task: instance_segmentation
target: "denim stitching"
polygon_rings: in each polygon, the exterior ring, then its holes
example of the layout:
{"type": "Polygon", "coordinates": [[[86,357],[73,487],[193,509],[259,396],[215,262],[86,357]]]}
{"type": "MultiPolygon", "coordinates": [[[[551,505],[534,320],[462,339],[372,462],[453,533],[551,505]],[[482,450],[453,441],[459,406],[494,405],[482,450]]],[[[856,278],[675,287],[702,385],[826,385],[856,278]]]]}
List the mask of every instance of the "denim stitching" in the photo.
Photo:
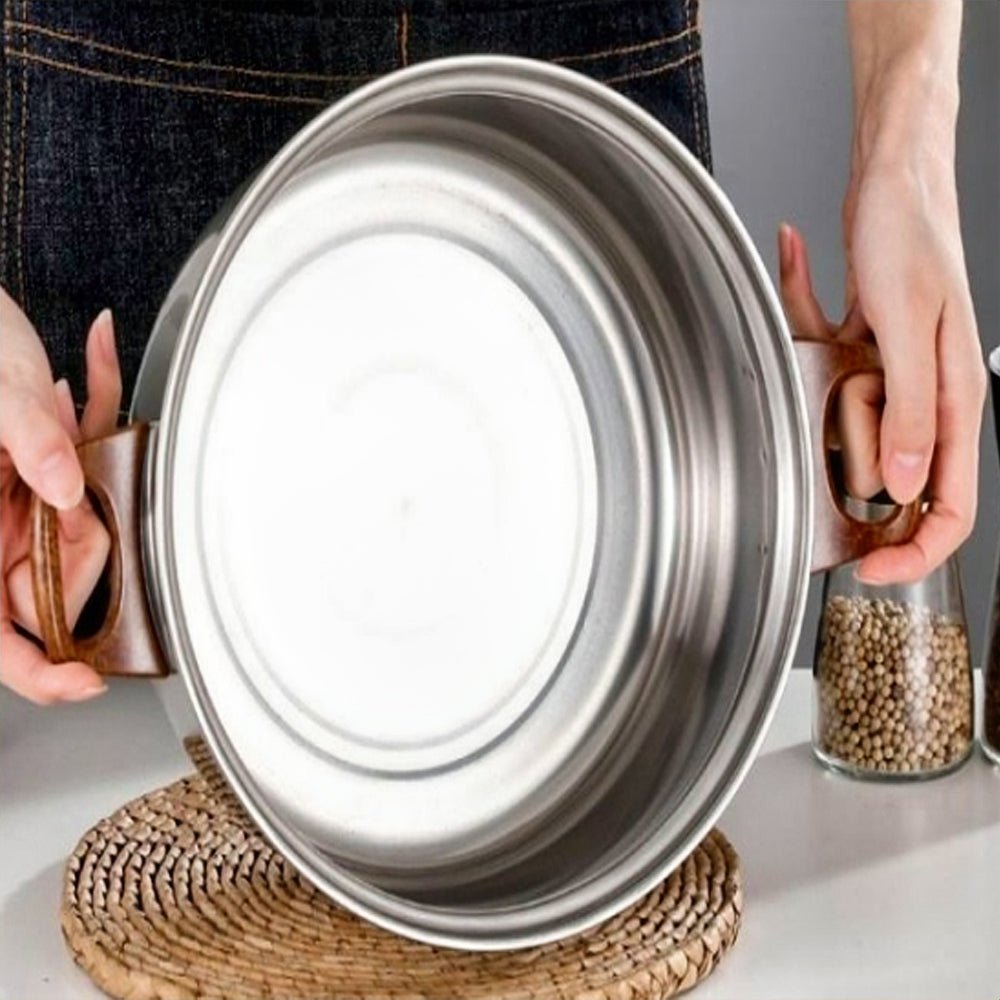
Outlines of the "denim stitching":
{"type": "Polygon", "coordinates": [[[705,85],[703,64],[700,60],[694,64],[694,72],[698,86],[698,114],[701,127],[702,160],[708,170],[712,171],[711,131],[705,116],[707,109],[707,97],[705,85]]]}
{"type": "Polygon", "coordinates": [[[696,51],[687,54],[677,59],[647,69],[602,79],[601,82],[605,84],[613,84],[661,74],[671,70],[688,64],[697,59],[700,53],[696,51]]]}
{"type": "Polygon", "coordinates": [[[399,43],[399,60],[402,67],[409,66],[409,10],[404,6],[400,11],[397,28],[397,35],[399,43]]]}
{"type": "Polygon", "coordinates": [[[276,95],[207,87],[185,84],[171,84],[139,77],[131,77],[99,71],[42,57],[26,51],[5,47],[4,51],[8,58],[20,59],[25,62],[32,62],[105,81],[177,92],[201,94],[231,98],[324,107],[329,104],[329,100],[309,98],[290,95],[276,95]]]}
{"type": "MultiPolygon", "coordinates": [[[[693,67],[693,72],[696,78],[697,84],[698,103],[697,110],[698,120],[701,131],[701,158],[707,170],[712,171],[711,132],[709,122],[706,117],[708,109],[703,60],[699,59],[693,67]]],[[[695,11],[695,20],[700,32],[701,22],[701,0],[693,0],[695,11]]]]}
{"type": "MultiPolygon", "coordinates": [[[[8,191],[10,176],[12,129],[11,123],[13,107],[12,94],[12,72],[5,66],[4,73],[5,105],[3,147],[2,176],[0,180],[0,262],[5,273],[7,269],[7,251],[8,191]]],[[[3,37],[5,43],[14,0],[4,0],[3,29],[3,37]]]]}
{"type": "Polygon", "coordinates": [[[266,70],[222,64],[202,63],[172,59],[118,47],[89,38],[29,23],[14,21],[13,24],[26,32],[30,32],[138,60],[176,68],[235,73],[248,76],[285,80],[303,80],[325,82],[364,80],[370,76],[359,74],[336,74],[330,75],[266,70]]]}
{"type": "MultiPolygon", "coordinates": [[[[20,132],[17,227],[16,245],[18,265],[18,276],[21,307],[27,315],[29,309],[24,268],[23,239],[23,225],[25,201],[26,158],[28,114],[27,92],[28,88],[28,67],[26,63],[22,66],[21,85],[21,115],[20,132]]],[[[28,0],[22,0],[21,19],[27,19],[28,11],[28,0]]]]}
{"type": "MultiPolygon", "coordinates": [[[[688,47],[691,58],[687,64],[687,73],[692,105],[692,116],[694,125],[696,146],[699,159],[704,163],[704,145],[701,122],[700,105],[700,97],[694,77],[694,57],[699,53],[691,47],[690,41],[688,47]]],[[[692,19],[692,0],[685,0],[685,14],[688,24],[693,25],[697,15],[692,19]]]]}
{"type": "Polygon", "coordinates": [[[638,52],[667,45],[683,39],[697,29],[690,25],[682,31],[671,35],[663,36],[645,42],[579,55],[564,55],[549,57],[548,61],[556,63],[564,63],[589,61],[607,57],[638,52]]]}

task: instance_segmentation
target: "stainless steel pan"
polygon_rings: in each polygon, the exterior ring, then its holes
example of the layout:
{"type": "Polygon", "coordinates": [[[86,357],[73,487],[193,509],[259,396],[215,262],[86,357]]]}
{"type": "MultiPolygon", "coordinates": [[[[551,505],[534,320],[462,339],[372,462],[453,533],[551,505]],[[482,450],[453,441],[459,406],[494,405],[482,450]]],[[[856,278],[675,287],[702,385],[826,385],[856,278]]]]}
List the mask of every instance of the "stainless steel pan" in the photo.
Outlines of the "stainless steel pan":
{"type": "Polygon", "coordinates": [[[112,608],[98,637],[76,641],[63,624],[52,513],[36,505],[36,597],[52,655],[85,657],[107,672],[179,672],[199,723],[238,795],[272,841],[330,896],[377,923],[428,942],[471,948],[504,948],[550,941],[587,927],[634,901],[677,864],[712,825],[751,763],[777,701],[797,639],[809,572],[911,534],[917,511],[900,509],[883,525],[853,523],[833,496],[823,453],[829,395],[849,372],[878,367],[872,346],[792,342],[764,267],[734,212],[712,179],[661,125],[613,91],[557,66],[509,58],[466,57],[421,64],[364,87],[320,115],[278,154],[202,239],[163,306],[135,392],[132,427],[80,450],[115,536],[112,608]]]}

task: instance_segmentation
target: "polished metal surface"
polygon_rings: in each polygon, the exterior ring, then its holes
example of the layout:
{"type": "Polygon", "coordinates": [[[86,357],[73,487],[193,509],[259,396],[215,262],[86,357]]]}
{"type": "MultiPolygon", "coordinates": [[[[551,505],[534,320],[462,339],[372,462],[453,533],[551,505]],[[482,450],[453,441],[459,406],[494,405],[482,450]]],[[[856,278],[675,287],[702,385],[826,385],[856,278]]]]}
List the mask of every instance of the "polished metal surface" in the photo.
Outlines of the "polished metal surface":
{"type": "Polygon", "coordinates": [[[471,948],[502,948],[553,940],[595,923],[636,899],[682,859],[713,822],[750,764],[781,690],[802,617],[813,518],[803,397],[780,310],[763,268],[736,216],[707,174],[657,122],[611,91],[562,68],[511,58],[461,57],[409,68],[361,89],[314,120],[262,171],[168,297],[137,389],[136,415],[161,418],[148,476],[147,575],[165,646],[183,675],[201,726],[243,802],[280,847],[324,891],[375,922],[426,941],[471,948]]]}

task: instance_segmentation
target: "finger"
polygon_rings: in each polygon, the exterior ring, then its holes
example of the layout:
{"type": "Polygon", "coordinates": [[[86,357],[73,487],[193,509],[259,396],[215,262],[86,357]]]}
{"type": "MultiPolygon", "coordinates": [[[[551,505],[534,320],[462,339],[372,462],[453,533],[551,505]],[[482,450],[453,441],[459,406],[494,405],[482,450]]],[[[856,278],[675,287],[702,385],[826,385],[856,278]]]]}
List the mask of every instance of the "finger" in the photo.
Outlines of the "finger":
{"type": "Polygon", "coordinates": [[[113,318],[110,309],[104,309],[91,325],[86,344],[87,384],[88,396],[81,422],[81,431],[84,439],[89,440],[109,434],[116,428],[122,393],[122,381],[115,343],[113,318]]]}
{"type": "Polygon", "coordinates": [[[878,550],[865,558],[856,571],[859,578],[871,583],[910,582],[921,579],[948,558],[969,535],[975,522],[979,431],[986,391],[986,378],[979,351],[971,305],[956,309],[959,315],[954,321],[950,310],[945,310],[939,360],[940,374],[938,436],[931,473],[931,503],[914,537],[909,544],[878,550]]]}
{"type": "Polygon", "coordinates": [[[934,448],[936,432],[938,379],[936,349],[942,317],[941,304],[935,293],[919,294],[928,283],[903,273],[883,269],[867,276],[867,284],[860,287],[862,309],[875,334],[884,367],[885,401],[880,434],[880,461],[883,480],[889,493],[897,503],[907,503],[918,497],[926,484],[934,448]]]}
{"type": "Polygon", "coordinates": [[[856,214],[858,195],[857,176],[852,169],[852,177],[846,193],[841,216],[846,266],[844,303],[846,309],[851,310],[855,305],[857,298],[857,283],[854,265],[853,242],[854,219],[856,214]]]}
{"type": "MultiPolygon", "coordinates": [[[[83,501],[76,507],[59,512],[60,529],[64,541],[71,544],[84,538],[87,532],[94,530],[94,517],[89,498],[85,495],[83,501]]],[[[59,420],[77,445],[81,439],[81,434],[76,415],[76,409],[67,379],[60,379],[55,385],[59,420]]]]}
{"type": "Polygon", "coordinates": [[[75,444],[80,442],[80,431],[76,416],[76,411],[68,381],[63,377],[55,383],[55,389],[57,408],[57,415],[62,426],[75,444]]]}
{"type": "Polygon", "coordinates": [[[968,535],[965,519],[959,509],[949,506],[944,500],[932,504],[923,517],[914,537],[905,544],[880,548],[865,556],[854,573],[860,581],[867,584],[914,583],[923,579],[946,560],[968,535]]]}
{"type": "MultiPolygon", "coordinates": [[[[71,511],[60,513],[59,546],[63,600],[67,625],[72,631],[87,600],[93,591],[105,567],[110,551],[110,538],[106,529],[93,511],[87,507],[81,506],[71,511]]],[[[20,625],[36,635],[41,635],[33,592],[31,567],[28,559],[23,559],[8,569],[6,580],[10,614],[20,625]]]]}
{"type": "Polygon", "coordinates": [[[886,401],[882,416],[880,449],[882,477],[890,494],[897,503],[907,503],[917,498],[926,485],[935,442],[936,422],[934,399],[935,393],[935,360],[932,353],[918,350],[907,350],[896,343],[888,350],[883,350],[886,401]]]}
{"type": "Polygon", "coordinates": [[[833,327],[827,319],[814,294],[806,246],[802,236],[791,226],[784,223],[778,229],[781,291],[785,310],[794,333],[800,337],[811,339],[824,339],[832,333],[833,327]]]}
{"type": "Polygon", "coordinates": [[[883,488],[879,458],[879,435],[883,398],[882,378],[876,374],[859,374],[846,379],[840,391],[837,407],[838,437],[842,450],[845,485],[849,495],[867,500],[883,488]]]}
{"type": "Polygon", "coordinates": [[[80,701],[95,697],[107,690],[101,676],[83,662],[73,661],[54,665],[49,662],[42,651],[29,640],[18,634],[8,620],[0,623],[0,683],[37,704],[46,705],[61,701],[80,701]]]}
{"type": "Polygon", "coordinates": [[[70,439],[58,421],[51,369],[42,344],[33,328],[16,303],[0,287],[0,445],[24,480],[47,501],[59,508],[73,506],[83,495],[83,477],[70,439]]]}
{"type": "Polygon", "coordinates": [[[839,341],[848,342],[865,342],[874,343],[874,337],[861,309],[860,305],[856,300],[851,303],[843,322],[836,330],[836,336],[839,341]]]}
{"type": "Polygon", "coordinates": [[[57,416],[56,394],[51,385],[42,393],[17,385],[6,386],[0,394],[0,443],[8,452],[21,478],[44,500],[58,509],[67,509],[79,503],[83,496],[84,486],[82,471],[71,438],[57,416]]]}

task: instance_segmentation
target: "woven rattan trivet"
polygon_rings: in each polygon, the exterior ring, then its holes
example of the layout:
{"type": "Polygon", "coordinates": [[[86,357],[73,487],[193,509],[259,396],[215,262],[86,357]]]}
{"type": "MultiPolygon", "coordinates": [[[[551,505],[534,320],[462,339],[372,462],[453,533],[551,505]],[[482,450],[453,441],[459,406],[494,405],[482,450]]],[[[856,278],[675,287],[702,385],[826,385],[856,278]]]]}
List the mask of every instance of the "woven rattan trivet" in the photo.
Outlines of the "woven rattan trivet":
{"type": "Polygon", "coordinates": [[[199,773],[131,802],[87,832],[66,865],[61,926],[75,959],[102,990],[123,1000],[201,998],[295,1000],[302,998],[349,1000],[500,1000],[640,1000],[668,997],[706,976],[735,941],[740,923],[742,897],[739,858],[722,834],[714,830],[670,877],[630,909],[593,930],[557,944],[516,952],[470,953],[421,945],[374,927],[328,901],[262,838],[229,790],[200,740],[187,744],[199,773]]]}

